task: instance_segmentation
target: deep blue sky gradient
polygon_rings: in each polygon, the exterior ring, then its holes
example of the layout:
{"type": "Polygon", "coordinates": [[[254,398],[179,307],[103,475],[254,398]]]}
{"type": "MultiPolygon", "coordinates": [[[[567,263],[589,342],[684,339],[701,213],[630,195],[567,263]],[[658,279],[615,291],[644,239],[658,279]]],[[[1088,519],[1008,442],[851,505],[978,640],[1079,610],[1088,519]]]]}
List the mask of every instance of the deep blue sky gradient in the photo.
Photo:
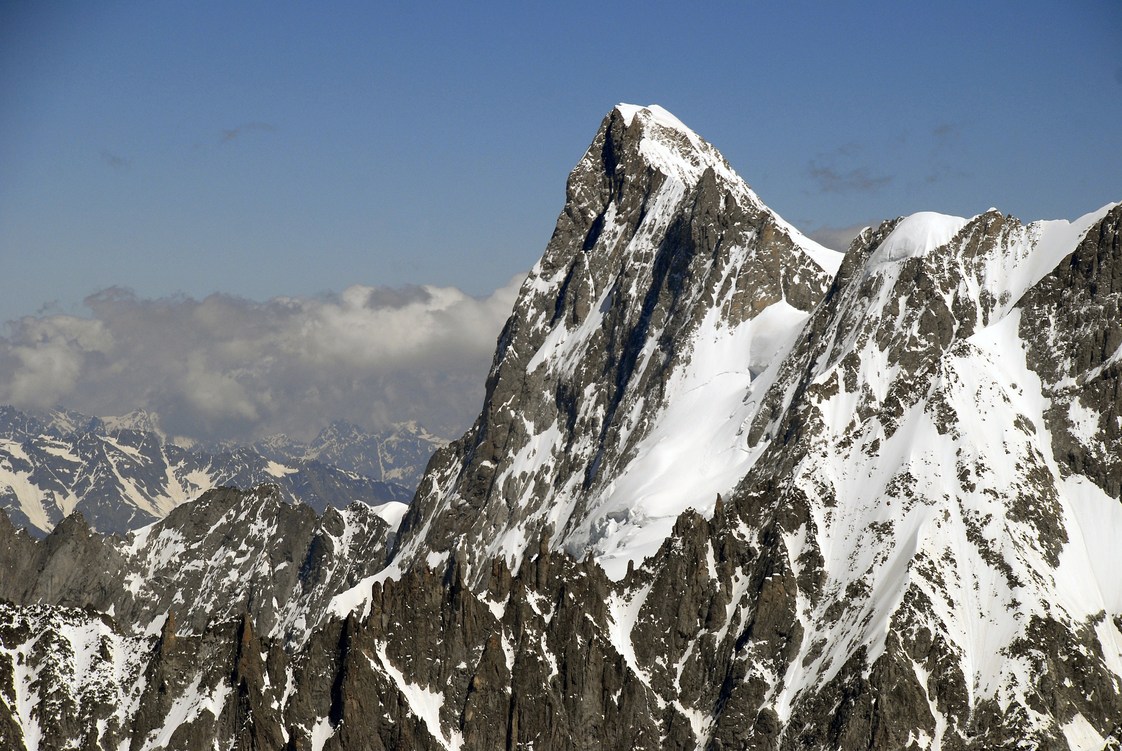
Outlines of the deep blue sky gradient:
{"type": "Polygon", "coordinates": [[[970,216],[993,206],[1024,218],[1072,218],[1122,197],[1122,9],[1118,0],[1024,2],[388,3],[191,2],[6,2],[0,13],[0,322],[39,311],[83,313],[82,298],[107,286],[128,286],[144,297],[224,292],[255,299],[336,291],[351,285],[441,284],[483,295],[531,266],[541,253],[564,199],[564,179],[615,102],[660,103],[718,147],[768,204],[807,232],[867,223],[924,209],[970,216]]]}

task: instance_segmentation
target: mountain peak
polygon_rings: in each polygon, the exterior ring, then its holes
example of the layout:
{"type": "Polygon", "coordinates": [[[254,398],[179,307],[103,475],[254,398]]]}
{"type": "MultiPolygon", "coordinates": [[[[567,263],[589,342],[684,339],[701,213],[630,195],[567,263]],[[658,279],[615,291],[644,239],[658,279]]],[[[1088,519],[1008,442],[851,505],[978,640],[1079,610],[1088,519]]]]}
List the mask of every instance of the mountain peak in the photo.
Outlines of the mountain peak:
{"type": "Polygon", "coordinates": [[[130,430],[153,433],[162,440],[166,440],[166,435],[161,427],[160,417],[157,413],[142,409],[137,409],[126,414],[117,416],[106,416],[100,418],[107,431],[130,430]]]}
{"type": "Polygon", "coordinates": [[[902,219],[880,245],[873,257],[873,262],[889,262],[922,256],[950,241],[969,221],[965,218],[927,211],[923,211],[908,216],[902,219]]]}
{"type": "MultiPolygon", "coordinates": [[[[263,464],[271,484],[251,493],[219,488],[122,540],[98,536],[73,516],[38,543],[0,519],[1,736],[5,747],[357,748],[820,749],[1118,749],[1122,738],[1122,269],[1122,205],[1067,221],[1025,223],[994,210],[966,219],[928,212],[892,219],[859,233],[836,276],[731,172],[717,169],[719,154],[663,110],[624,105],[611,111],[569,179],[569,193],[545,255],[528,276],[497,346],[483,407],[472,430],[434,455],[412,503],[354,504],[316,516],[305,505],[286,505],[284,486],[319,493],[330,476],[293,473],[287,458],[263,464]]],[[[173,469],[170,449],[128,431],[21,438],[36,423],[0,407],[0,491],[41,522],[48,510],[25,492],[33,479],[67,480],[55,498],[63,515],[74,509],[70,489],[98,484],[114,498],[128,476],[144,492],[164,475],[182,490],[216,461],[173,469]]],[[[322,434],[358,432],[359,443],[333,439],[322,447],[278,441],[275,449],[343,457],[400,473],[384,447],[425,444],[406,435],[370,435],[338,422],[322,434]]],[[[250,468],[253,452],[242,447],[221,460],[250,468]]]]}
{"type": "Polygon", "coordinates": [[[658,548],[685,507],[710,515],[717,494],[730,491],[742,473],[747,455],[735,442],[746,415],[744,402],[755,381],[776,361],[827,288],[842,256],[813,243],[761,202],[718,151],[660,106],[619,105],[610,112],[568,179],[566,201],[544,256],[530,272],[499,342],[482,415],[471,432],[437,457],[402,528],[401,551],[406,561],[425,549],[451,551],[463,541],[475,560],[497,556],[518,563],[527,542],[553,527],[552,546],[596,558],[615,575],[658,548]],[[707,441],[692,440],[684,429],[703,411],[721,425],[707,441]],[[469,530],[460,525],[464,504],[479,510],[469,530]],[[693,475],[687,486],[675,479],[693,475]]]}
{"type": "Polygon", "coordinates": [[[624,103],[620,103],[613,109],[622,115],[627,126],[631,125],[637,115],[641,121],[651,121],[661,126],[679,131],[691,138],[700,140],[698,136],[680,120],[667,110],[656,104],[644,106],[624,103]]]}
{"type": "MultiPolygon", "coordinates": [[[[605,119],[601,129],[607,151],[611,154],[636,153],[641,161],[658,172],[687,186],[694,186],[707,171],[712,171],[726,186],[741,194],[753,204],[762,207],[762,203],[732,168],[722,154],[671,113],[658,105],[641,106],[628,104],[618,104],[605,119]]],[[[621,166],[635,179],[635,164],[627,164],[626,158],[616,161],[608,159],[605,165],[618,171],[621,166]]],[[[594,146],[601,141],[597,137],[594,146]]]]}

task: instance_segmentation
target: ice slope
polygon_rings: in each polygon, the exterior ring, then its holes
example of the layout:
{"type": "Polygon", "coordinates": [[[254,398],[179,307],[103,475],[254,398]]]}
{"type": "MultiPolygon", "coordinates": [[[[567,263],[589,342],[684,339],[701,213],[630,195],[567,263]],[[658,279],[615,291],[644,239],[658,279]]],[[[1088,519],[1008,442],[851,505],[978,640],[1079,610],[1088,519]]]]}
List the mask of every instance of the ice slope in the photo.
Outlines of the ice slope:
{"type": "Polygon", "coordinates": [[[693,341],[689,367],[675,372],[665,390],[665,402],[648,433],[637,444],[632,458],[593,503],[596,509],[569,537],[569,549],[593,555],[613,579],[623,576],[629,563],[636,563],[653,554],[668,536],[678,516],[688,507],[710,516],[717,496],[732,491],[751,467],[752,456],[745,445],[743,426],[754,414],[754,404],[745,400],[757,389],[770,366],[780,361],[806,320],[807,314],[782,301],[765,308],[758,316],[731,329],[721,323],[719,309],[707,314],[693,341]]]}

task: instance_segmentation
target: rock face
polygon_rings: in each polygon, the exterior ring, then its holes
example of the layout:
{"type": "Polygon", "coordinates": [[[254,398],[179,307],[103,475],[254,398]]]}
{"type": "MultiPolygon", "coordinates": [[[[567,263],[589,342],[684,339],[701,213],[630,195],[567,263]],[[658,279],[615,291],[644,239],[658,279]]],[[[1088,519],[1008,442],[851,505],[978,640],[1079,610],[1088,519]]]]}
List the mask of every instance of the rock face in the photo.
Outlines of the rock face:
{"type": "Polygon", "coordinates": [[[864,230],[842,260],[809,242],[765,207],[711,148],[663,110],[621,106],[612,112],[569,180],[568,200],[545,256],[528,279],[498,346],[482,416],[470,432],[435,456],[399,531],[400,506],[314,513],[281,503],[276,491],[217,491],[123,540],[101,537],[72,517],[41,541],[0,522],[0,745],[6,748],[571,749],[1102,749],[1122,746],[1122,504],[1119,485],[1122,343],[1122,205],[1108,206],[1075,221],[1025,224],[994,210],[969,219],[921,213],[864,230]]]}
{"type": "Polygon", "coordinates": [[[415,506],[404,523],[400,559],[413,562],[433,551],[464,550],[473,573],[495,555],[515,560],[527,543],[552,528],[554,544],[579,555],[591,549],[614,574],[621,575],[629,562],[653,553],[687,506],[710,512],[717,493],[728,490],[743,473],[745,454],[736,437],[746,412],[725,407],[744,396],[823,296],[841,257],[804,237],[764,205],[715,150],[663,109],[619,106],[605,120],[591,146],[568,178],[566,205],[544,255],[524,283],[515,310],[500,337],[481,415],[469,433],[436,456],[418,494],[427,502],[415,506]],[[692,431],[699,421],[707,424],[712,436],[692,431]]]}
{"type": "MultiPolygon", "coordinates": [[[[164,517],[173,509],[212,488],[226,486],[249,488],[262,483],[273,483],[287,500],[306,504],[321,512],[328,507],[344,508],[357,498],[376,504],[389,501],[408,502],[412,493],[406,487],[347,470],[310,456],[274,457],[249,447],[232,447],[214,451],[192,450],[165,441],[153,417],[145,412],[104,420],[69,412],[56,412],[46,421],[8,407],[0,407],[0,504],[14,523],[38,535],[44,535],[73,511],[78,509],[93,528],[101,532],[123,534],[164,517]]],[[[341,440],[332,445],[342,452],[341,440]]]]}
{"type": "Polygon", "coordinates": [[[173,510],[165,519],[122,538],[102,536],[91,530],[79,514],[65,518],[45,539],[37,541],[5,520],[0,521],[0,560],[5,564],[0,598],[12,602],[89,608],[108,615],[134,632],[146,632],[168,613],[185,633],[203,631],[210,623],[248,614],[256,631],[285,643],[301,643],[323,618],[333,597],[383,568],[402,503],[371,507],[357,501],[342,511],[330,507],[319,517],[308,505],[289,505],[275,486],[261,486],[250,493],[228,488],[209,491],[198,500],[173,510]]]}

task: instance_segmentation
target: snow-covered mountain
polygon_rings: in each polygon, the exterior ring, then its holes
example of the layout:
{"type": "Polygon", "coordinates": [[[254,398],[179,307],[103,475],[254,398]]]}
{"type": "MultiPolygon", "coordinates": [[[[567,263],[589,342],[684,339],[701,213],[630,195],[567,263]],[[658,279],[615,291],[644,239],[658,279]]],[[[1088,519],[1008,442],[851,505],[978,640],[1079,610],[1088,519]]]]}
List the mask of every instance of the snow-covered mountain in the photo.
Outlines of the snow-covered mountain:
{"type": "Polygon", "coordinates": [[[611,112],[569,179],[566,204],[544,256],[527,279],[498,345],[480,418],[464,437],[436,453],[411,505],[328,513],[320,522],[282,503],[232,491],[209,497],[120,542],[107,542],[69,521],[40,542],[0,527],[3,582],[0,633],[0,745],[156,748],[709,749],[1103,749],[1122,745],[1122,391],[1122,204],[1111,204],[1074,221],[1024,223],[993,210],[969,218],[920,213],[864,230],[843,257],[814,244],[765,206],[713,148],[664,110],[621,105],[611,112]],[[291,574],[296,560],[320,560],[332,552],[325,574],[291,574]]]}
{"type": "Polygon", "coordinates": [[[351,423],[338,420],[332,422],[308,443],[294,441],[282,435],[271,437],[253,444],[253,448],[266,457],[283,462],[304,462],[315,461],[379,480],[415,490],[433,453],[449,441],[431,433],[416,422],[395,423],[385,430],[368,432],[351,423]]]}
{"type": "Polygon", "coordinates": [[[405,560],[463,546],[472,560],[517,559],[528,542],[552,527],[554,543],[581,557],[590,551],[617,578],[660,546],[680,513],[690,507],[710,515],[718,493],[730,491],[751,465],[741,428],[753,413],[747,399],[770,366],[777,365],[829,285],[842,256],[809,240],[762,203],[717,151],[663,109],[621,105],[611,114],[568,180],[566,206],[544,255],[525,281],[513,314],[502,333],[481,416],[469,435],[441,454],[420,491],[425,500],[407,520],[405,560]],[[466,505],[481,512],[465,524],[460,509],[466,505]]]}
{"type": "Polygon", "coordinates": [[[201,499],[173,510],[167,517],[124,538],[94,534],[79,515],[68,517],[40,542],[0,518],[0,638],[0,663],[4,669],[0,694],[0,748],[121,748],[212,747],[187,736],[178,726],[205,721],[207,732],[222,737],[241,721],[213,722],[225,704],[246,692],[220,671],[239,668],[222,660],[233,654],[235,663],[264,658],[246,654],[247,646],[264,638],[271,646],[278,689],[291,695],[296,668],[288,664],[285,649],[301,645],[328,616],[331,597],[384,567],[387,546],[405,505],[395,500],[373,508],[357,501],[341,511],[329,507],[320,517],[306,504],[285,504],[276,486],[264,486],[252,492],[224,489],[208,491],[201,499]],[[210,684],[199,686],[203,673],[210,684]]]}
{"type": "Polygon", "coordinates": [[[148,524],[212,488],[224,486],[251,488],[262,483],[274,484],[285,498],[306,503],[321,512],[329,506],[343,508],[356,499],[372,503],[409,500],[413,491],[395,483],[382,482],[311,458],[289,457],[279,461],[249,447],[234,447],[212,453],[167,442],[159,429],[158,418],[148,413],[136,413],[120,418],[93,418],[60,409],[39,418],[8,407],[0,407],[0,505],[14,523],[43,535],[77,509],[97,531],[119,534],[148,524]]]}
{"type": "MultiPolygon", "coordinates": [[[[872,714],[895,747],[994,743],[1005,734],[1045,745],[1119,720],[1122,655],[1122,440],[1121,207],[1114,203],[1074,221],[1023,223],[992,210],[968,219],[924,212],[867,229],[842,259],[812,243],[768,210],[711,147],[662,110],[620,106],[609,118],[569,180],[568,203],[544,257],[531,273],[500,342],[483,412],[474,429],[435,460],[401,532],[398,565],[455,553],[474,582],[486,581],[496,555],[517,567],[533,540],[598,563],[622,588],[619,651],[640,650],[626,633],[644,620],[645,577],[626,574],[665,543],[687,507],[712,520],[719,495],[745,517],[741,527],[717,530],[711,543],[748,545],[761,559],[721,583],[730,613],[749,614],[771,596],[778,633],[753,640],[751,628],[736,634],[743,712],[769,718],[765,741],[815,745],[828,708],[847,691],[871,713],[880,697],[905,690],[924,700],[906,727],[872,714]],[[1045,697],[1042,685],[1075,685],[1067,654],[1088,654],[1084,670],[1111,699],[1112,713],[1065,687],[1045,697]]],[[[695,632],[670,653],[644,646],[653,662],[635,661],[666,703],[683,702],[671,666],[681,672],[710,636],[729,639],[728,623],[695,632]]],[[[695,732],[708,743],[724,734],[717,693],[695,707],[695,732]]],[[[705,552],[712,579],[721,560],[705,552]]]]}
{"type": "Polygon", "coordinates": [[[301,643],[322,620],[333,596],[382,569],[405,504],[394,500],[374,507],[357,501],[342,509],[329,507],[319,514],[306,504],[289,502],[276,485],[263,485],[250,492],[224,488],[207,491],[198,500],[177,508],[159,521],[123,536],[98,534],[78,515],[67,517],[42,542],[0,519],[0,537],[8,555],[0,598],[87,607],[111,615],[136,633],[152,632],[169,615],[187,631],[199,631],[215,620],[231,619],[247,613],[261,634],[286,642],[301,643]]]}

